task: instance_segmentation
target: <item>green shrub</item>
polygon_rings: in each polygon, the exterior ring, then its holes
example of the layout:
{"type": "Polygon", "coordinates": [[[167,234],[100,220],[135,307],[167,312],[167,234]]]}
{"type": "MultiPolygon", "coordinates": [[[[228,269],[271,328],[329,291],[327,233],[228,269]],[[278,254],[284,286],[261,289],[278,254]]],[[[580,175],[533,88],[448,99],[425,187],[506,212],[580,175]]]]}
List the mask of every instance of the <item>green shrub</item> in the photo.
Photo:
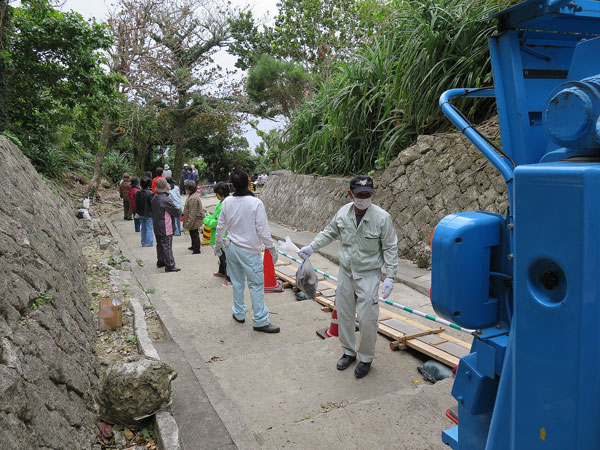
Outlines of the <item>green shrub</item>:
{"type": "Polygon", "coordinates": [[[129,153],[121,153],[117,151],[110,151],[105,158],[103,166],[103,175],[107,178],[115,183],[122,179],[122,175],[126,172],[134,173],[133,165],[131,161],[129,153]]]}

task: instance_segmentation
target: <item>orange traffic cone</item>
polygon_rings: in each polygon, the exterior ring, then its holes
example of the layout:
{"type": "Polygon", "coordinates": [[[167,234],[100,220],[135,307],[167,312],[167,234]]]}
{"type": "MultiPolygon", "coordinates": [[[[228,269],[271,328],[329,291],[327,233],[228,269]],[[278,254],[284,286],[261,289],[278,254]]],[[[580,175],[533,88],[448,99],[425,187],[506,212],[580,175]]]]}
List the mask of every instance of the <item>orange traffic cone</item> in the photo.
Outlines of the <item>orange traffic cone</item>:
{"type": "Polygon", "coordinates": [[[334,304],[334,310],[333,308],[330,326],[328,329],[318,330],[316,331],[317,335],[323,339],[330,337],[339,337],[338,328],[338,323],[337,310],[334,304]]]}
{"type": "Polygon", "coordinates": [[[210,244],[211,236],[211,229],[205,226],[203,228],[202,242],[201,243],[202,245],[206,245],[210,244]]]}
{"type": "Polygon", "coordinates": [[[264,266],[264,291],[268,293],[277,292],[283,292],[283,288],[281,283],[276,279],[273,261],[269,250],[265,249],[263,262],[264,266]]]}

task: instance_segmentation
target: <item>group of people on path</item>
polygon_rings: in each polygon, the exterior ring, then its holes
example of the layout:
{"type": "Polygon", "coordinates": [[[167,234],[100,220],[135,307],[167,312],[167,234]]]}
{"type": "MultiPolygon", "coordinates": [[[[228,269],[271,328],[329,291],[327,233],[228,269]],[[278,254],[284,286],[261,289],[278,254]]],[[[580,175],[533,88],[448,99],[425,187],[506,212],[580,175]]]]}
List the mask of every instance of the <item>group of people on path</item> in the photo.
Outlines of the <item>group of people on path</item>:
{"type": "MultiPolygon", "coordinates": [[[[298,255],[305,259],[335,240],[341,240],[339,254],[340,267],[335,301],[339,323],[339,338],[343,354],[336,364],[337,370],[346,370],[358,357],[359,361],[353,373],[360,379],[369,373],[375,353],[379,314],[379,292],[382,266],[385,272],[381,295],[385,299],[391,294],[398,263],[396,232],[389,213],[371,202],[375,191],[372,177],[358,176],[351,180],[348,191],[351,202],[340,208],[326,228],[315,236],[311,243],[299,250],[298,255]],[[357,346],[355,334],[355,316],[359,321],[360,341],[357,346]]],[[[219,270],[213,275],[222,277],[233,285],[232,318],[239,323],[244,323],[247,310],[244,297],[246,282],[249,289],[252,306],[254,330],[269,333],[278,333],[281,329],[271,323],[264,295],[263,249],[268,249],[274,265],[277,261],[277,251],[271,235],[264,205],[250,190],[250,180],[246,171],[234,170],[229,175],[234,194],[229,195],[229,185],[217,182],[214,189],[220,202],[212,215],[205,215],[195,181],[190,178],[183,179],[183,187],[188,196],[184,210],[184,227],[190,231],[192,254],[200,253],[199,229],[203,224],[212,230],[211,239],[215,255],[219,257],[219,270]]],[[[140,217],[142,230],[145,223],[141,218],[150,216],[157,242],[157,266],[168,272],[178,271],[172,253],[172,238],[175,231],[174,221],[178,221],[182,212],[169,195],[174,188],[164,176],[158,176],[155,182],[146,177],[142,177],[141,188],[134,192],[133,206],[129,195],[128,207],[125,211],[125,220],[129,220],[127,210],[140,217]],[[148,187],[153,183],[155,195],[148,187]]],[[[135,189],[138,182],[133,179],[129,181],[129,189],[135,189]]],[[[149,244],[142,231],[142,245],[149,244]]],[[[125,188],[120,188],[122,199],[125,188]]]]}

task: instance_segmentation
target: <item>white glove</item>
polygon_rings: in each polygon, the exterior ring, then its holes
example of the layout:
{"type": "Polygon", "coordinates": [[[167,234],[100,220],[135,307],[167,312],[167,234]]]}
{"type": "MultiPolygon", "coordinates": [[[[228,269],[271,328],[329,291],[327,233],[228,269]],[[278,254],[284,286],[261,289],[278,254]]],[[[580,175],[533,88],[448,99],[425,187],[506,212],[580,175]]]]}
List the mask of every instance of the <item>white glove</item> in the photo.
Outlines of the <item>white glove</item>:
{"type": "Polygon", "coordinates": [[[222,255],[223,249],[223,242],[221,241],[215,243],[214,251],[214,255],[218,257],[219,257],[222,255]]]}
{"type": "Polygon", "coordinates": [[[297,252],[299,257],[300,256],[303,259],[308,259],[314,252],[313,247],[309,245],[304,247],[297,252]]]}
{"type": "Polygon", "coordinates": [[[383,283],[382,289],[382,293],[381,293],[383,298],[386,299],[388,298],[392,291],[394,286],[394,282],[392,278],[386,278],[383,283]]]}
{"type": "Polygon", "coordinates": [[[273,265],[275,265],[278,259],[278,255],[276,250],[275,247],[273,247],[266,250],[269,250],[271,256],[273,261],[273,265]]]}

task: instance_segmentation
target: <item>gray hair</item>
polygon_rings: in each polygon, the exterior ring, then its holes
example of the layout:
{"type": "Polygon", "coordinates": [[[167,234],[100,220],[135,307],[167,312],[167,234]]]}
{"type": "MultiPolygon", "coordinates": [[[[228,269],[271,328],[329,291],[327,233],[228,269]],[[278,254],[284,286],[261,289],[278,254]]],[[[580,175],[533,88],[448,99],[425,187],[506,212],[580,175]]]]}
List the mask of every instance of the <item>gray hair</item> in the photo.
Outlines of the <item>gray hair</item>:
{"type": "Polygon", "coordinates": [[[197,190],[197,186],[195,181],[188,179],[184,181],[184,189],[185,187],[186,191],[190,191],[194,192],[197,190]]]}

